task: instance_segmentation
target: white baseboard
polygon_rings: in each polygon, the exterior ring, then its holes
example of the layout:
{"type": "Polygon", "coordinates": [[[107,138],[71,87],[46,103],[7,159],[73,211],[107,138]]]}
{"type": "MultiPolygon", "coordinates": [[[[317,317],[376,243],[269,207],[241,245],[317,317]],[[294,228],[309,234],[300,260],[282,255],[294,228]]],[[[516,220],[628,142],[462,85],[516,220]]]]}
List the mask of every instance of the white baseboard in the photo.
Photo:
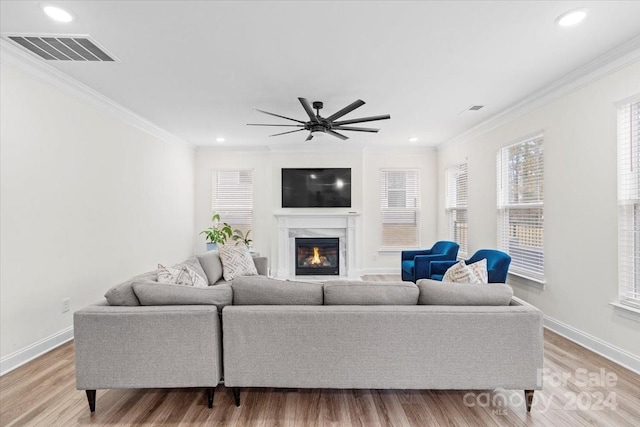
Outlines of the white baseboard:
{"type": "Polygon", "coordinates": [[[19,350],[12,353],[0,359],[0,376],[4,375],[9,372],[48,352],[57,347],[73,339],[73,326],[70,326],[62,330],[19,350]]]}
{"type": "Polygon", "coordinates": [[[624,350],[614,346],[593,336],[583,332],[571,326],[561,322],[548,316],[544,316],[544,327],[578,344],[583,347],[612,361],[640,375],[640,358],[624,350]]]}

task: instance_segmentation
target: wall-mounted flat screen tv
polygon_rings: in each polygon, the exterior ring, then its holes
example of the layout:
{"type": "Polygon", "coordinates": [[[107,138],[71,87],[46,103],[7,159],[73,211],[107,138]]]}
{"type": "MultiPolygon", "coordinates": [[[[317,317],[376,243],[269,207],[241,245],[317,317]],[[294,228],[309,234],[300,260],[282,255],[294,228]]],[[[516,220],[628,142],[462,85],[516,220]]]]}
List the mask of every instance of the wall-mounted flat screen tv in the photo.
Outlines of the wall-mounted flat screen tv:
{"type": "Polygon", "coordinates": [[[282,168],[282,208],[334,207],[351,207],[351,168],[325,168],[305,169],[282,168]]]}

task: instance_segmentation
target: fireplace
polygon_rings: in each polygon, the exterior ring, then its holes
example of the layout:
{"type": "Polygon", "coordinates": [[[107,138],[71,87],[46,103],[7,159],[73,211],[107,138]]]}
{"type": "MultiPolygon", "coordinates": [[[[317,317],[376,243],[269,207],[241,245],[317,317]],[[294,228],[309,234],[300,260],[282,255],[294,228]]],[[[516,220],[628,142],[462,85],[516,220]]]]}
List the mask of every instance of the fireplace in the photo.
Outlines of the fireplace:
{"type": "Polygon", "coordinates": [[[339,275],[339,268],[340,264],[339,259],[339,238],[295,238],[295,275],[339,275]]]}

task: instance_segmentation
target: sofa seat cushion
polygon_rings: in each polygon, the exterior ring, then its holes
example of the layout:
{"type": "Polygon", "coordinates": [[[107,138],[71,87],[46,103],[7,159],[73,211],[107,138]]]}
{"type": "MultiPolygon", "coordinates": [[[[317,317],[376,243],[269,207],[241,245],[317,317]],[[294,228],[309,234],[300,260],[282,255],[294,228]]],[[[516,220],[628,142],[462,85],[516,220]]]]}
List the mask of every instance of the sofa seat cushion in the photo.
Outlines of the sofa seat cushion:
{"type": "Polygon", "coordinates": [[[415,262],[412,260],[404,260],[406,261],[402,261],[401,266],[402,272],[409,276],[413,277],[414,275],[414,266],[415,262]]]}
{"type": "Polygon", "coordinates": [[[232,284],[234,305],[323,305],[323,288],[321,283],[276,280],[262,276],[242,276],[233,280],[232,284]]]}
{"type": "Polygon", "coordinates": [[[141,304],[133,290],[132,286],[134,282],[144,282],[153,284],[157,283],[157,271],[151,271],[133,277],[113,287],[106,292],[105,297],[109,305],[114,306],[138,306],[141,304]]]}
{"type": "Polygon", "coordinates": [[[394,281],[385,282],[367,281],[357,281],[338,280],[325,283],[324,288],[324,305],[416,305],[418,301],[419,291],[418,287],[412,282],[394,281]]]}
{"type": "Polygon", "coordinates": [[[138,282],[132,285],[134,291],[141,305],[146,306],[179,305],[216,305],[220,311],[223,307],[232,303],[232,290],[230,285],[221,285],[202,287],[197,287],[169,284],[142,283],[138,282]]]}
{"type": "Polygon", "coordinates": [[[443,282],[427,279],[420,279],[417,283],[419,290],[418,304],[423,305],[450,305],[473,306],[494,306],[509,305],[513,295],[513,290],[509,285],[500,283],[482,284],[443,282]]]}

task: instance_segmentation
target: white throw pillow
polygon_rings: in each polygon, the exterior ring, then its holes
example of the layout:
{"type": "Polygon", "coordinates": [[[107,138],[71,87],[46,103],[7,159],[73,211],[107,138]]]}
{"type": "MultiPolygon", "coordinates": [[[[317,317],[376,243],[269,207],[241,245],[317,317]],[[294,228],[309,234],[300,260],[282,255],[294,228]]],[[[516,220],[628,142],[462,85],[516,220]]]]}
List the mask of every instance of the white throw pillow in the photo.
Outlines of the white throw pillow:
{"type": "Polygon", "coordinates": [[[488,282],[487,262],[486,258],[471,264],[467,265],[468,268],[471,269],[475,276],[478,281],[471,283],[476,283],[487,284],[488,282]]]}
{"type": "Polygon", "coordinates": [[[190,276],[188,269],[184,268],[179,269],[168,267],[158,264],[158,270],[157,268],[158,278],[158,283],[167,284],[177,284],[182,285],[193,286],[193,282],[190,276]]]}
{"type": "Polygon", "coordinates": [[[243,244],[237,245],[222,245],[218,247],[218,249],[223,268],[223,277],[225,281],[230,281],[237,277],[244,276],[253,276],[258,275],[253,259],[247,246],[243,244]]]}
{"type": "Polygon", "coordinates": [[[208,287],[208,281],[199,274],[193,269],[189,267],[186,266],[181,269],[185,270],[185,274],[189,276],[190,285],[194,286],[195,287],[208,287]]]}
{"type": "Polygon", "coordinates": [[[484,259],[475,263],[468,265],[462,260],[451,267],[446,271],[442,281],[444,282],[465,283],[482,284],[488,282],[488,278],[486,266],[486,259],[484,259]]]}

